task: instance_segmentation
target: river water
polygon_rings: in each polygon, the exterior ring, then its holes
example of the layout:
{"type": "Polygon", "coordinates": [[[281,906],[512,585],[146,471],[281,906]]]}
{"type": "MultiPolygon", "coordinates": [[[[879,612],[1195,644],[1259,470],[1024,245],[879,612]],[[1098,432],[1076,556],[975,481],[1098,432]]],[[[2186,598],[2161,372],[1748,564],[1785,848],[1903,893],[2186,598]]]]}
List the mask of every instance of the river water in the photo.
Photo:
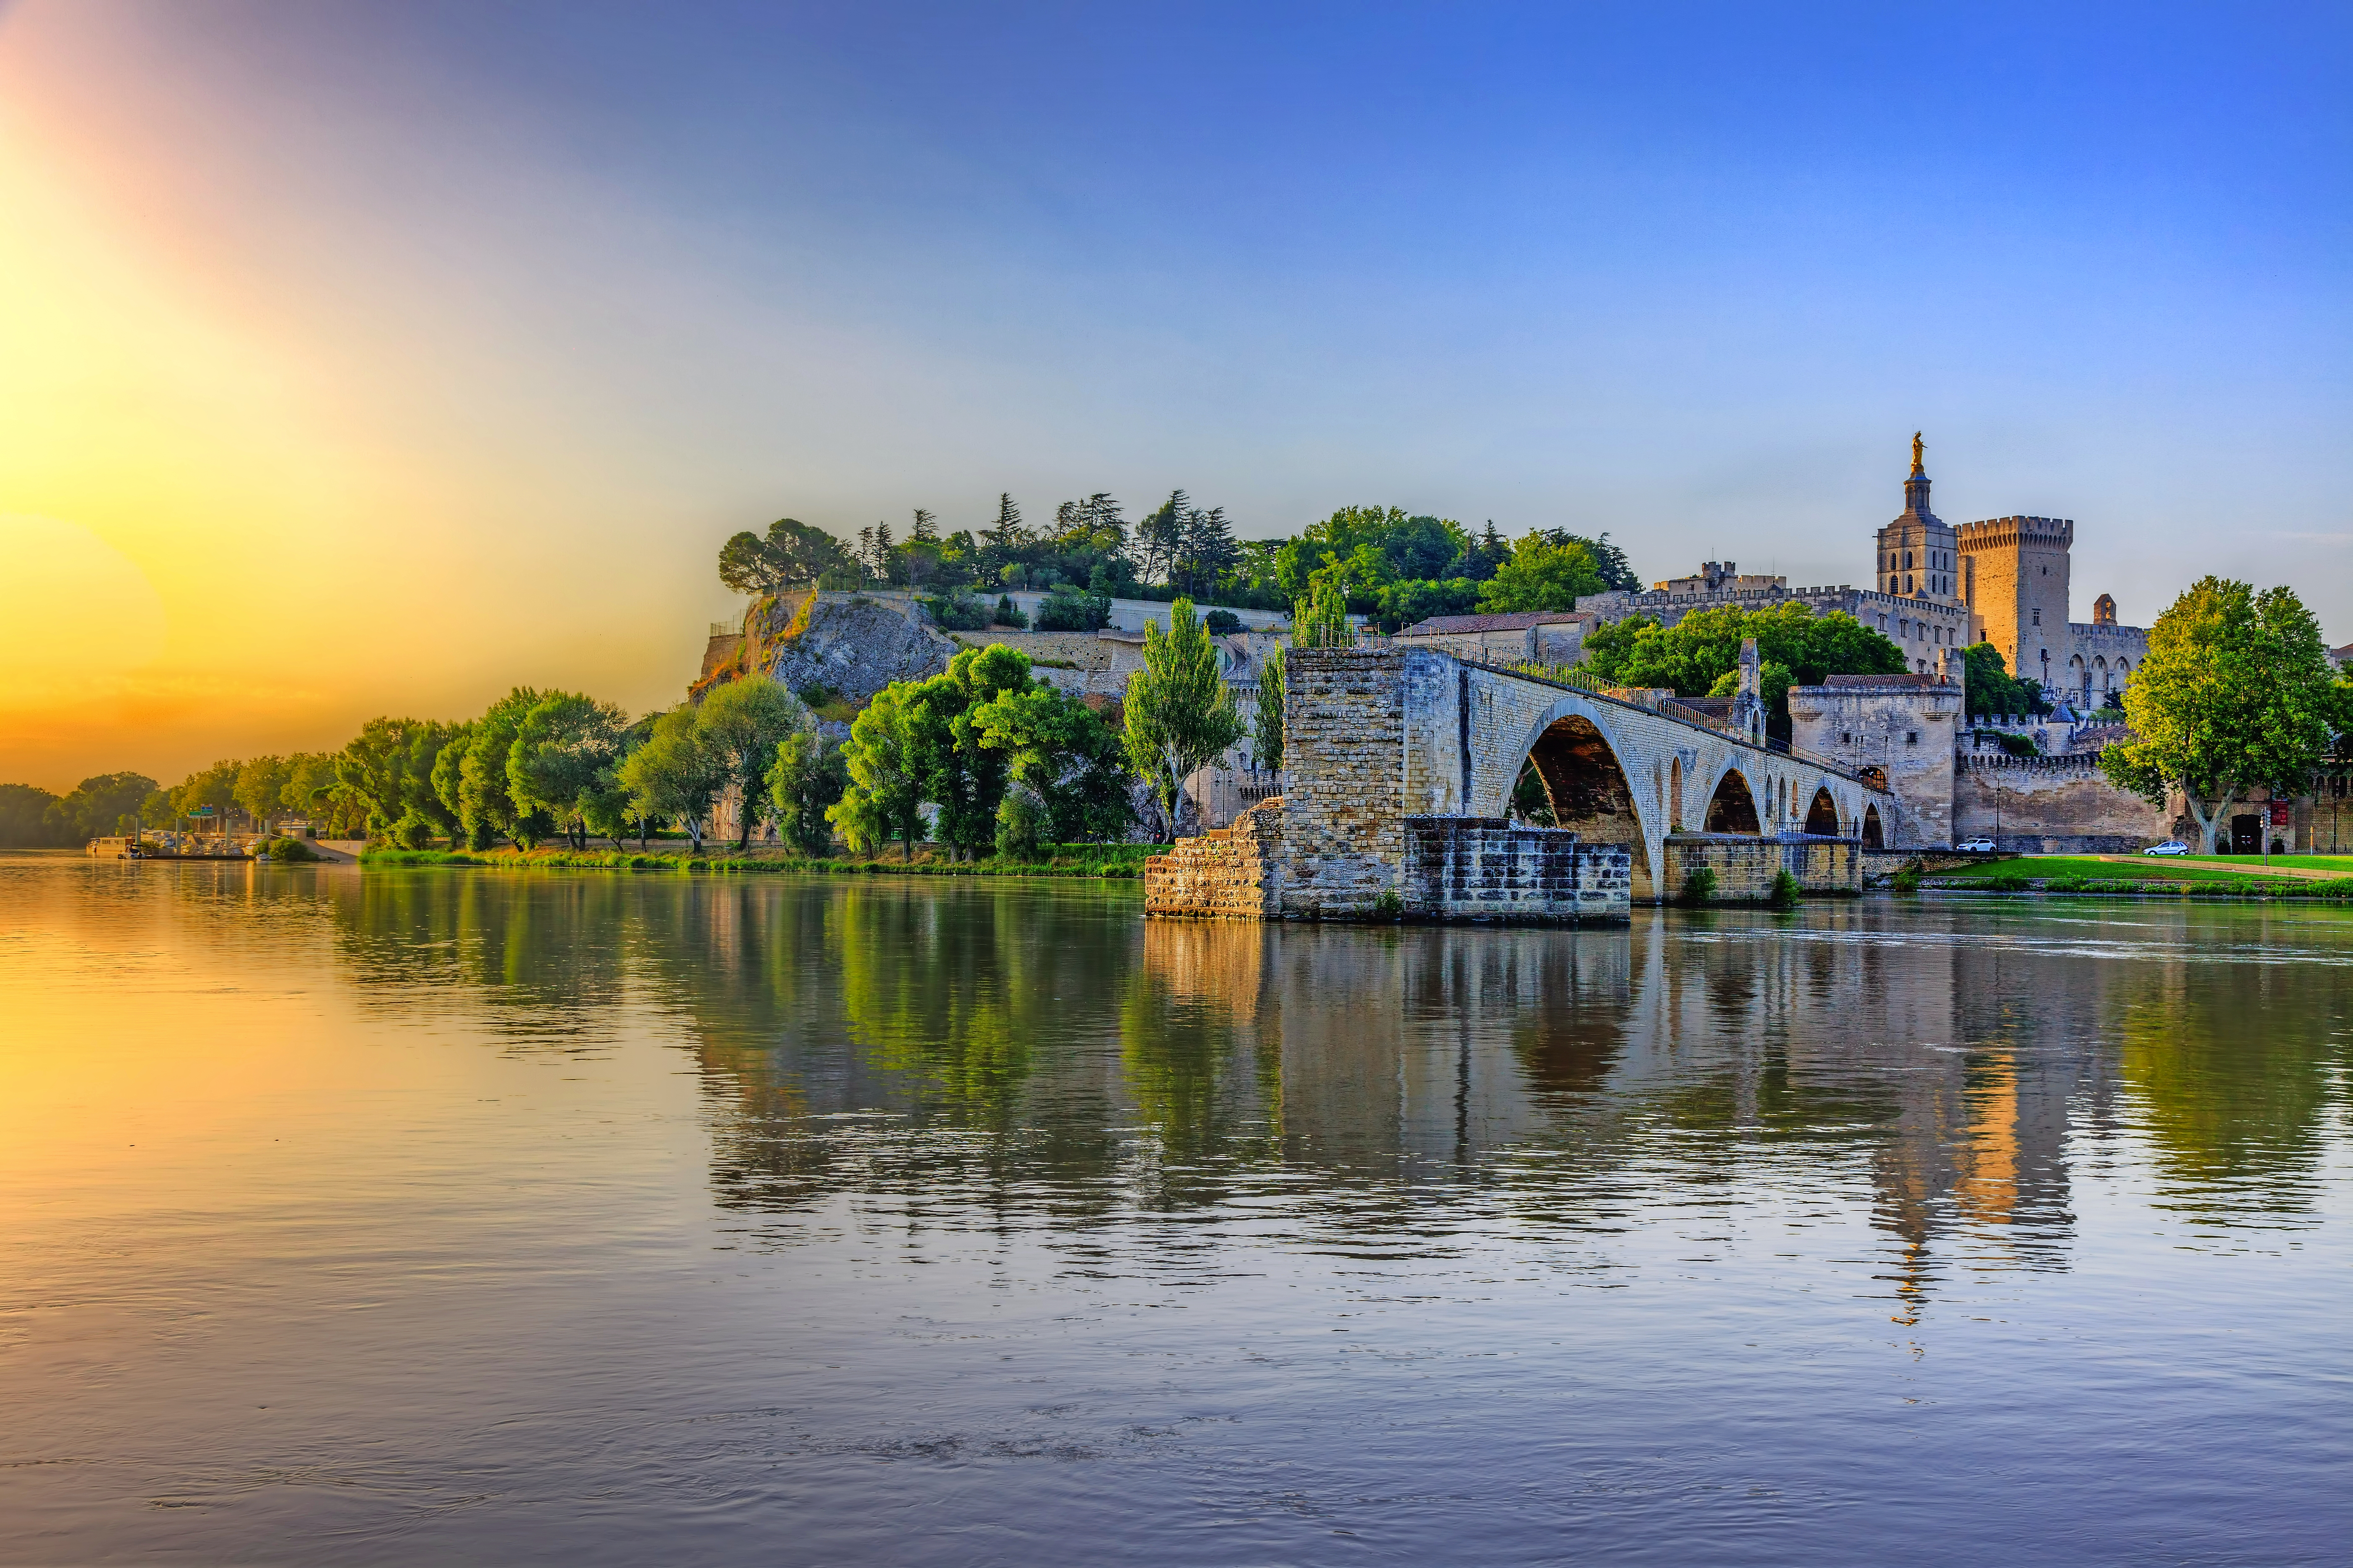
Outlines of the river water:
{"type": "Polygon", "coordinates": [[[1146,924],[1133,884],[146,865],[0,857],[0,1562],[1154,1563],[2342,1563],[2353,1536],[2348,1071],[2353,1060],[2353,918],[2310,908],[1873,899],[1785,914],[1638,911],[1630,929],[1578,932],[1146,924]]]}

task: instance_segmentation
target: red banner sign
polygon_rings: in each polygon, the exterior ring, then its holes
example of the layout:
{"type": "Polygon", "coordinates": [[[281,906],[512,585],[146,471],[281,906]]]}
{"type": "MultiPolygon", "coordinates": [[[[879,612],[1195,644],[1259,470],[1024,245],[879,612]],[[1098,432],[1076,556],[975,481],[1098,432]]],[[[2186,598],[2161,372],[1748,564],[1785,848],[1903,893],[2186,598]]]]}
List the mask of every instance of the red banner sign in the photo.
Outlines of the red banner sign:
{"type": "Polygon", "coordinates": [[[2270,805],[2269,821],[2271,826],[2283,827],[2290,825],[2290,805],[2285,802],[2274,802],[2270,805]]]}

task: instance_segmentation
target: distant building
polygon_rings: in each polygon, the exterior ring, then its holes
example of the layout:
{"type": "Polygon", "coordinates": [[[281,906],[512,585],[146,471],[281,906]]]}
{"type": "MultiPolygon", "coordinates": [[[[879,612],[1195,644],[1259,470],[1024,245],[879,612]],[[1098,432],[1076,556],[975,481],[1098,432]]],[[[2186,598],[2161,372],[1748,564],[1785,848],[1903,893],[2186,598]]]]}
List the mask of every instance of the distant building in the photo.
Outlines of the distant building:
{"type": "Polygon", "coordinates": [[[1573,610],[1464,615],[1431,617],[1398,632],[1395,640],[1444,651],[1464,659],[1485,663],[1531,662],[1561,665],[1577,663],[1582,653],[1584,637],[1599,621],[1591,613],[1573,610]]]}
{"type": "Polygon", "coordinates": [[[2012,674],[2038,680],[2054,701],[2086,713],[2123,689],[2146,655],[2147,630],[2118,624],[2114,598],[2102,594],[2087,624],[2068,620],[2073,521],[2016,515],[1954,527],[1935,516],[1920,437],[1916,437],[1902,514],[1876,531],[1873,586],[1788,588],[1784,577],[1737,574],[1734,563],[1705,563],[1698,574],[1659,582],[1651,590],[1587,595],[1577,607],[1603,625],[1641,615],[1670,626],[1692,611],[1725,606],[1768,610],[1788,602],[1803,603],[1819,614],[1841,611],[1886,636],[1903,649],[1913,674],[1932,674],[1942,650],[1990,641],[2012,674]]]}

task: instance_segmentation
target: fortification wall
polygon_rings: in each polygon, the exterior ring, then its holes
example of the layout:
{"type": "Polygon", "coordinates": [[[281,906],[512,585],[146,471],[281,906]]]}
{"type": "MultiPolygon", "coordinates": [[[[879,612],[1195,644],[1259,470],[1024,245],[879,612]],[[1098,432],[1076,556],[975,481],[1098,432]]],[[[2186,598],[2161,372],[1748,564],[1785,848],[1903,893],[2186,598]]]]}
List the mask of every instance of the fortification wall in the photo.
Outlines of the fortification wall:
{"type": "Polygon", "coordinates": [[[1955,838],[1991,837],[2000,849],[2033,853],[2125,853],[2174,835],[2173,814],[2113,784],[2100,773],[2094,753],[2022,758],[1999,754],[1962,754],[1955,765],[1955,838]]]}

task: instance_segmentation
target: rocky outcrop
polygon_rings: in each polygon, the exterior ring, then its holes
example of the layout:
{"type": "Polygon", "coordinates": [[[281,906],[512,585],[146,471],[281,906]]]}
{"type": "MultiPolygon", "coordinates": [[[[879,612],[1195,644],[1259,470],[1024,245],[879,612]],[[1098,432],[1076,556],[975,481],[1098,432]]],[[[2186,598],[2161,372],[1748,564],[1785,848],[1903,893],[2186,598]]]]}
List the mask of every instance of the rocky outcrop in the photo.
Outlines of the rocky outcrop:
{"type": "Polygon", "coordinates": [[[766,673],[796,690],[820,684],[835,694],[860,706],[893,681],[920,679],[944,671],[958,647],[934,628],[919,609],[852,593],[817,593],[761,601],[747,616],[744,668],[766,673]]]}

